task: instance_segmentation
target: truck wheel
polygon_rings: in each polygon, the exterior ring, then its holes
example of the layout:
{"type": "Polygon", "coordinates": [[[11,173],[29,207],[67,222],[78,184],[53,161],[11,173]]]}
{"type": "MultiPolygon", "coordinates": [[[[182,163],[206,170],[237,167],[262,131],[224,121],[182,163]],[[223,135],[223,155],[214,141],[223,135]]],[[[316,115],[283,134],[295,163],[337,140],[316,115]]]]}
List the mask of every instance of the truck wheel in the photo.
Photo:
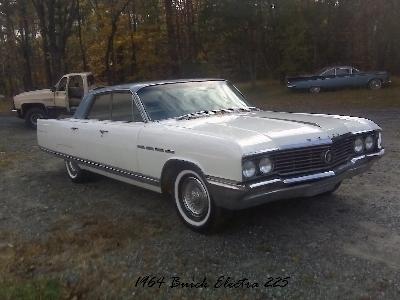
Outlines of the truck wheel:
{"type": "Polygon", "coordinates": [[[40,119],[45,119],[47,116],[46,112],[41,108],[37,107],[33,107],[28,110],[25,115],[25,122],[26,126],[32,128],[32,129],[36,129],[37,127],[37,120],[40,119]]]}
{"type": "Polygon", "coordinates": [[[379,79],[372,79],[369,83],[368,85],[369,89],[374,90],[378,90],[382,88],[382,81],[379,79]]]}
{"type": "Polygon", "coordinates": [[[78,164],[73,161],[69,160],[65,160],[65,164],[67,172],[67,174],[71,181],[75,183],[82,183],[87,181],[88,177],[88,172],[84,170],[81,169],[78,165],[78,164]]]}
{"type": "Polygon", "coordinates": [[[179,171],[174,181],[173,194],[177,211],[180,218],[188,227],[195,231],[205,233],[215,230],[223,219],[222,216],[222,210],[216,206],[209,192],[206,184],[199,172],[188,168],[179,171]]]}
{"type": "Polygon", "coordinates": [[[309,90],[309,92],[313,94],[317,94],[321,92],[321,88],[319,87],[311,87],[309,90]]]}

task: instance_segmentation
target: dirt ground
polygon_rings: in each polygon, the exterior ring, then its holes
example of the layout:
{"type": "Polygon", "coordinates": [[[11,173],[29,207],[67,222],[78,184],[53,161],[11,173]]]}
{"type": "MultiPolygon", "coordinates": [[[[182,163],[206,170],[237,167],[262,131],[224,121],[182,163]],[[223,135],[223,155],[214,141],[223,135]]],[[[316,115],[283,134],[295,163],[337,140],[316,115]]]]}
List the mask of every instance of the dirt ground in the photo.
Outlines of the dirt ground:
{"type": "MultiPolygon", "coordinates": [[[[369,105],[340,105],[345,93],[326,93],[317,97],[338,98],[337,103],[278,101],[261,103],[260,97],[254,97],[260,106],[281,110],[334,113],[366,117],[380,124],[384,131],[384,143],[387,153],[369,172],[345,182],[334,195],[278,202],[235,213],[222,232],[212,235],[199,235],[182,226],[171,202],[155,193],[99,176],[88,184],[73,184],[68,180],[61,160],[39,151],[36,141],[36,132],[25,128],[23,121],[4,113],[0,114],[0,299],[127,299],[134,298],[189,299],[193,298],[234,299],[400,299],[400,131],[400,105],[369,105]],[[170,287],[173,277],[179,277],[181,282],[201,282],[205,276],[208,286],[200,288],[170,287]],[[147,275],[164,277],[164,283],[144,287],[135,285],[139,277],[147,275]],[[228,285],[217,288],[213,286],[220,276],[230,277],[232,282],[239,282],[236,287],[228,285]],[[271,277],[279,281],[277,277],[286,278],[287,286],[263,287],[271,277]],[[246,277],[253,287],[241,286],[240,281],[246,277]]],[[[374,93],[374,98],[385,97],[385,90],[374,93]]],[[[308,94],[294,97],[313,97],[308,94]]]]}

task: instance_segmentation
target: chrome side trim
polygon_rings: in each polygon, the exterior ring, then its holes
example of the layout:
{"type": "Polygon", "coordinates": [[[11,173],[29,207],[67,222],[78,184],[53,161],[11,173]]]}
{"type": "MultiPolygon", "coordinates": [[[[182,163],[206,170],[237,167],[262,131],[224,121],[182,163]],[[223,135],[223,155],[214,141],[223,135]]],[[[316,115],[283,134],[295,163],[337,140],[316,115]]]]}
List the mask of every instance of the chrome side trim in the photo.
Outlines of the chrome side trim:
{"type": "Polygon", "coordinates": [[[302,176],[288,179],[284,179],[283,182],[286,184],[296,183],[305,181],[321,179],[334,176],[336,175],[335,172],[331,171],[327,171],[329,172],[325,172],[311,175],[302,176]]]}
{"type": "Polygon", "coordinates": [[[385,149],[381,149],[379,152],[368,154],[363,155],[356,157],[352,159],[351,158],[351,163],[355,164],[357,162],[366,158],[377,157],[377,156],[379,157],[384,155],[385,153],[385,149]]]}
{"type": "Polygon", "coordinates": [[[134,172],[116,167],[111,166],[96,162],[80,158],[55,151],[42,147],[38,147],[43,151],[64,159],[75,160],[78,164],[82,164],[90,167],[113,174],[128,178],[140,182],[145,183],[156,186],[160,186],[160,180],[156,178],[144,175],[140,173],[134,172]]]}
{"type": "Polygon", "coordinates": [[[211,184],[221,186],[227,188],[236,190],[240,190],[245,189],[245,186],[236,181],[222,178],[217,177],[208,175],[205,176],[205,177],[208,183],[211,184]]]}
{"type": "Polygon", "coordinates": [[[252,184],[249,185],[250,188],[254,188],[262,186],[271,184],[275,183],[279,183],[283,181],[280,179],[273,179],[271,180],[265,181],[252,184]]]}

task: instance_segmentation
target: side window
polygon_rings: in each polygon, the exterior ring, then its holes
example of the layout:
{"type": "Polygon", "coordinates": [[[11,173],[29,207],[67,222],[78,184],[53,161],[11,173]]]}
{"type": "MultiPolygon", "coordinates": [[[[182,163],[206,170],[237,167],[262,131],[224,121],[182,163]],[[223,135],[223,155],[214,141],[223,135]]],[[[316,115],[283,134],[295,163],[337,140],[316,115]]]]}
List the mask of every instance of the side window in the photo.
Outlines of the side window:
{"type": "Polygon", "coordinates": [[[88,119],[109,120],[111,119],[111,93],[106,93],[108,94],[102,94],[95,96],[92,106],[87,117],[88,119]]]}
{"type": "Polygon", "coordinates": [[[336,71],[336,75],[349,75],[350,73],[350,69],[346,68],[337,68],[336,71]]]}
{"type": "Polygon", "coordinates": [[[87,80],[88,87],[94,86],[95,84],[95,79],[93,75],[88,75],[87,80]]]}
{"type": "Polygon", "coordinates": [[[57,86],[57,91],[66,91],[66,87],[68,78],[67,77],[63,77],[59,82],[57,86]]]}
{"type": "Polygon", "coordinates": [[[129,92],[117,92],[113,93],[112,104],[112,112],[111,119],[114,121],[142,122],[143,120],[138,109],[137,108],[133,100],[132,94],[129,92]]]}
{"type": "Polygon", "coordinates": [[[68,88],[68,96],[71,98],[81,98],[84,96],[83,81],[82,77],[80,76],[71,76],[69,81],[68,88]]]}
{"type": "Polygon", "coordinates": [[[322,76],[333,76],[335,75],[335,71],[334,69],[330,69],[328,70],[323,73],[322,72],[322,76]]]}
{"type": "Polygon", "coordinates": [[[71,76],[70,78],[69,87],[76,88],[83,88],[83,81],[81,76],[71,76]]]}

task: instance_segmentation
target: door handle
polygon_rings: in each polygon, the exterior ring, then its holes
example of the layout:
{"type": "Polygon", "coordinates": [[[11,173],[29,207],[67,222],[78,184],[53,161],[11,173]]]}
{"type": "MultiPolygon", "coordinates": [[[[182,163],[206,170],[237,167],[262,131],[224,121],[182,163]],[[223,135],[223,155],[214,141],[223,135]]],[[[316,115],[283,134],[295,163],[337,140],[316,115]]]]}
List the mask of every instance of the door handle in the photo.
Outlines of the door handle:
{"type": "Polygon", "coordinates": [[[79,129],[80,128],[75,127],[71,127],[71,130],[75,131],[79,129]]]}
{"type": "Polygon", "coordinates": [[[110,131],[106,130],[100,130],[100,132],[103,136],[104,133],[108,133],[110,131]]]}

